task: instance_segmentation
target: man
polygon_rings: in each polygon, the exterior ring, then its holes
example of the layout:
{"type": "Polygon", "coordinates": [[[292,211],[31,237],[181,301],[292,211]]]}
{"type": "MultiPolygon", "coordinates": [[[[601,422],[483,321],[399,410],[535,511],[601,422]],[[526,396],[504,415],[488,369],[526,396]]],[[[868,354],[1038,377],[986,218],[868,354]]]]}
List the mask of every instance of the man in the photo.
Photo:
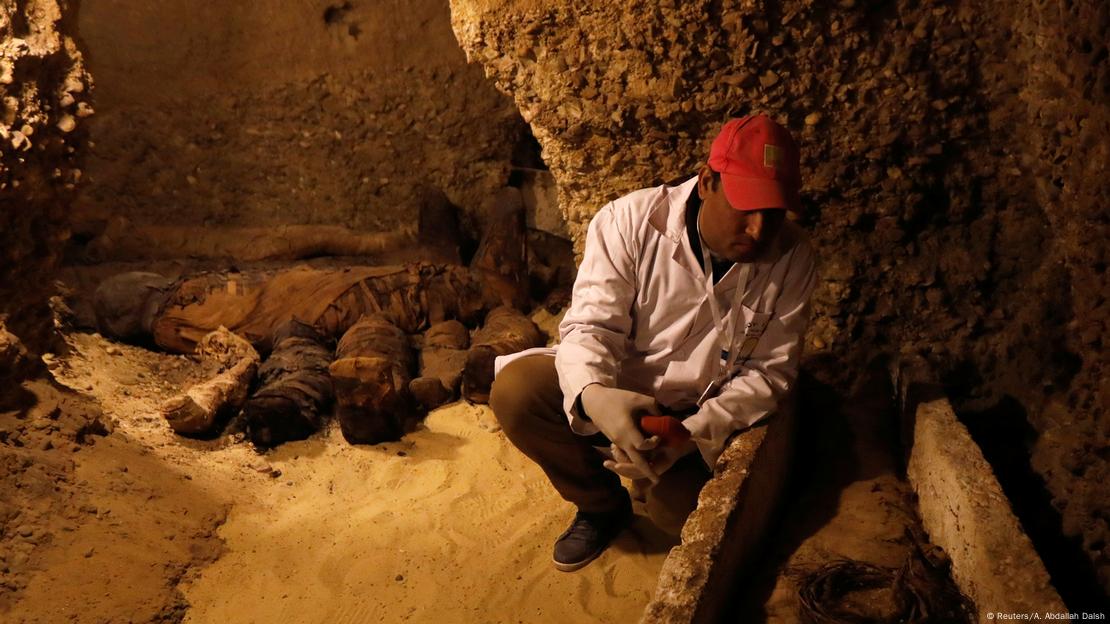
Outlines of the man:
{"type": "Polygon", "coordinates": [[[554,563],[559,570],[576,570],[600,555],[631,517],[631,502],[618,474],[648,484],[647,509],[654,522],[676,532],[696,503],[697,494],[731,435],[782,409],[795,379],[808,315],[808,301],[816,280],[814,253],[799,227],[785,219],[787,209],[797,209],[800,180],[797,148],[787,131],[763,114],[728,121],[714,141],[707,164],[687,182],[637,191],[604,206],[591,221],[570,307],[560,326],[561,341],[555,356],[531,351],[503,360],[489,401],[509,440],[542,468],[557,491],[579,509],[573,523],[554,545],[554,563]],[[639,417],[662,414],[674,415],[691,435],[689,441],[668,446],[640,431],[639,417]],[[597,451],[597,446],[610,447],[609,460],[597,451]]]}

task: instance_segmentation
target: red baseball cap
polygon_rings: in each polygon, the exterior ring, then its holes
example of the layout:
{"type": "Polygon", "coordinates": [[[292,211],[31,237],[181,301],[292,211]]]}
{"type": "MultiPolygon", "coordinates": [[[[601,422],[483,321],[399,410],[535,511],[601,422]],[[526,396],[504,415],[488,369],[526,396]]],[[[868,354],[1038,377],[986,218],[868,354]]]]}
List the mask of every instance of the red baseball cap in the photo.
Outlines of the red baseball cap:
{"type": "Polygon", "coordinates": [[[712,143],[708,164],[711,169],[720,173],[726,198],[734,209],[747,211],[774,208],[798,210],[800,206],[799,191],[801,184],[798,148],[787,130],[763,114],[728,120],[712,143]]]}

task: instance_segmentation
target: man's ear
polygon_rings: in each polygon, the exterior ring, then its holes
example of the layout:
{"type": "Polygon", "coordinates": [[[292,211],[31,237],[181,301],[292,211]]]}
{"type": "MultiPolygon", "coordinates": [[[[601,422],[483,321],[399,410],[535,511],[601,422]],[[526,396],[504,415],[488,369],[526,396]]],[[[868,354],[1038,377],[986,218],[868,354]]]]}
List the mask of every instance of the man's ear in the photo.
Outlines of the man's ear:
{"type": "Polygon", "coordinates": [[[701,167],[698,174],[698,182],[697,187],[700,199],[705,199],[711,190],[712,186],[712,171],[707,163],[701,167]]]}

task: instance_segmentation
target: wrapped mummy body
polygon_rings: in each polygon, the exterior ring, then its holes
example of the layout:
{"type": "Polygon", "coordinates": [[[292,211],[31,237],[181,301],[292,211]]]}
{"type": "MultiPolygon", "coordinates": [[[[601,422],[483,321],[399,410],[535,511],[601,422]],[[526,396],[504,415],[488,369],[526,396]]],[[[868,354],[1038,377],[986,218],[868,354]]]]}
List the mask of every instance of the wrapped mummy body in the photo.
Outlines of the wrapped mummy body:
{"type": "Polygon", "coordinates": [[[494,361],[497,356],[515,353],[529,348],[543,346],[545,341],[543,335],[532,321],[517,310],[509,307],[499,307],[489,312],[483,325],[475,334],[468,352],[462,379],[462,394],[465,399],[478,403],[487,403],[494,375],[494,361]]]}
{"type": "Polygon", "coordinates": [[[336,394],[337,414],[344,437],[351,443],[375,443],[399,439],[409,424],[423,415],[423,411],[409,392],[409,385],[415,365],[415,358],[404,332],[381,315],[363,318],[348,329],[339,342],[336,352],[336,359],[328,368],[336,394]]]}
{"type": "Polygon", "coordinates": [[[311,325],[292,319],[279,327],[272,338],[274,348],[269,357],[259,368],[259,389],[247,402],[243,410],[251,440],[258,447],[267,448],[292,440],[304,439],[319,429],[330,410],[333,399],[333,391],[328,369],[333,357],[333,352],[324,339],[311,325]]]}
{"type": "Polygon", "coordinates": [[[420,377],[410,382],[410,389],[415,398],[428,410],[458,398],[462,373],[465,366],[470,337],[467,328],[458,321],[451,320],[435,324],[425,332],[420,357],[420,377]]]}

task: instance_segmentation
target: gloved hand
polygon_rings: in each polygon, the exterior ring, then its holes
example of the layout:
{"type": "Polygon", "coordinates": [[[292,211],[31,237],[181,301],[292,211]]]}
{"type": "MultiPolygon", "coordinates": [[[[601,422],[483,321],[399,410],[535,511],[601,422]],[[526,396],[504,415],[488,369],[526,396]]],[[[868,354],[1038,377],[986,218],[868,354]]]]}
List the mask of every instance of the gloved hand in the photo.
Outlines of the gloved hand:
{"type": "Polygon", "coordinates": [[[640,468],[632,463],[628,455],[615,446],[611,448],[614,459],[605,461],[603,465],[609,470],[633,480],[638,479],[648,478],[654,483],[681,458],[697,449],[695,442],[692,439],[675,446],[659,444],[657,435],[646,440],[640,450],[648,452],[647,457],[653,478],[644,473],[640,468]]]}
{"type": "MultiPolygon", "coordinates": [[[[656,483],[658,474],[646,473],[637,466],[633,464],[628,454],[613,443],[610,448],[612,459],[603,462],[603,466],[619,475],[632,480],[645,479],[656,483]]],[[[652,436],[651,438],[647,438],[638,450],[642,452],[652,451],[658,444],[658,436],[652,436]]]]}
{"type": "Polygon", "coordinates": [[[645,438],[637,426],[638,416],[659,413],[660,409],[654,398],[640,393],[608,387],[596,383],[585,386],[579,398],[585,414],[612,443],[615,447],[622,451],[627,462],[637,469],[645,477],[657,483],[658,478],[641,452],[649,449],[645,445],[645,438]]]}

